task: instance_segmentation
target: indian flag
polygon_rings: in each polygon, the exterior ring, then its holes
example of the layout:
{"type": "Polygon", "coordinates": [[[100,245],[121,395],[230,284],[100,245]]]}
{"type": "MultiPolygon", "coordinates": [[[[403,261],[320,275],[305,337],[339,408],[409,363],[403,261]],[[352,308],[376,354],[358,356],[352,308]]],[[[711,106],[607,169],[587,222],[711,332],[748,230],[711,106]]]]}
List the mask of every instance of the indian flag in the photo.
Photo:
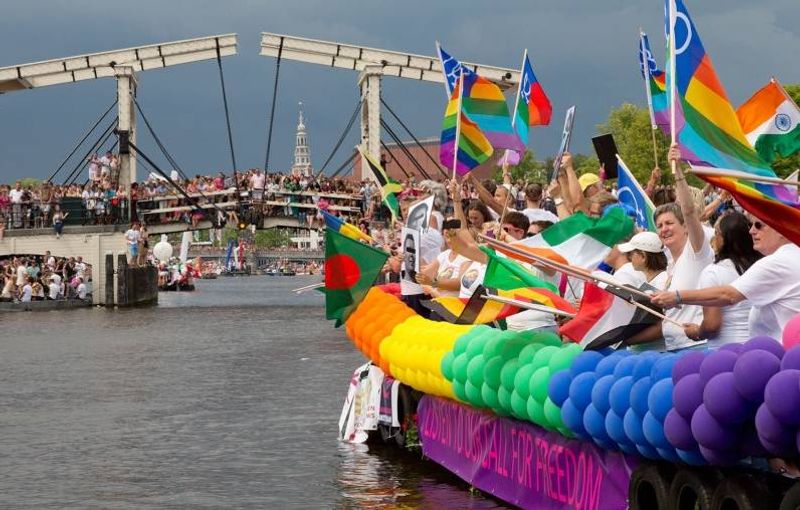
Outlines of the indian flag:
{"type": "Polygon", "coordinates": [[[773,79],[764,87],[757,92],[737,110],[737,115],[746,137],[750,143],[764,160],[771,163],[775,158],[776,152],[785,158],[800,150],[800,109],[777,81],[773,79]]]}
{"type": "Polygon", "coordinates": [[[549,227],[536,236],[523,240],[513,245],[539,249],[539,255],[548,252],[552,255],[548,256],[551,260],[566,260],[571,265],[589,269],[595,269],[608,254],[615,245],[629,237],[633,232],[634,223],[632,219],[626,215],[622,208],[612,208],[600,218],[591,218],[579,212],[549,227]]]}

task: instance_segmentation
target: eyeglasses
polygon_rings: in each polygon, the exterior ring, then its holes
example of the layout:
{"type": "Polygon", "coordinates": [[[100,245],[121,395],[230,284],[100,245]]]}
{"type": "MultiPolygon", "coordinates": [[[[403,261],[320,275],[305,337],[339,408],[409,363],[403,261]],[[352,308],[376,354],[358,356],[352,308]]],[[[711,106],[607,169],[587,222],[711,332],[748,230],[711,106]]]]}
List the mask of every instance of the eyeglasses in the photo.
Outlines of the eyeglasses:
{"type": "Polygon", "coordinates": [[[752,227],[753,227],[757,230],[760,230],[765,227],[765,224],[763,222],[759,221],[752,221],[754,222],[749,222],[749,226],[752,227]]]}

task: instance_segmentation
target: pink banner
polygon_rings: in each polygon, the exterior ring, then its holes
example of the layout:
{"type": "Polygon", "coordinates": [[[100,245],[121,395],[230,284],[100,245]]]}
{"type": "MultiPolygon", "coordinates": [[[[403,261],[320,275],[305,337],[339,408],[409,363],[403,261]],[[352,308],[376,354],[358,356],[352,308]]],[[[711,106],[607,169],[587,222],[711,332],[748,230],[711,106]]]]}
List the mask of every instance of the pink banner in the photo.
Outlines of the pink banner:
{"type": "Polygon", "coordinates": [[[424,454],[474,486],[503,500],[524,508],[589,510],[626,509],[628,489],[631,472],[636,466],[637,459],[618,452],[604,450],[589,442],[568,439],[557,433],[549,432],[533,424],[502,417],[445,399],[425,395],[420,402],[418,410],[419,433],[424,454]]]}

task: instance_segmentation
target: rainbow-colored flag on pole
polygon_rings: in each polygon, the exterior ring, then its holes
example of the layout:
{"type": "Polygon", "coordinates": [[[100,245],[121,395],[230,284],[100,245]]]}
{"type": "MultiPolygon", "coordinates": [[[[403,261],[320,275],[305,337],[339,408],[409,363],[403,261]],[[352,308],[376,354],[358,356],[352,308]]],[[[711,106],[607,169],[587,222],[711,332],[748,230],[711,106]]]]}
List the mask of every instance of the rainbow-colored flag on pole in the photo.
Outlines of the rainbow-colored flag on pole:
{"type": "Polygon", "coordinates": [[[666,21],[666,31],[669,47],[667,73],[667,95],[671,110],[671,121],[673,136],[680,145],[684,159],[697,164],[720,168],[729,168],[752,174],[771,177],[775,175],[769,166],[756,153],[745,136],[735,112],[703,46],[697,30],[682,0],[666,0],[668,17],[666,21]]]}
{"type": "Polygon", "coordinates": [[[447,167],[453,169],[454,175],[464,175],[490,158],[494,151],[492,145],[476,123],[463,111],[463,101],[462,90],[464,90],[465,78],[462,74],[451,96],[446,109],[442,125],[442,131],[440,141],[440,162],[447,167]]]}
{"type": "Polygon", "coordinates": [[[669,136],[669,110],[666,91],[665,75],[664,71],[660,70],[652,54],[647,35],[640,30],[639,59],[640,67],[644,81],[652,127],[653,131],[659,127],[669,136]]]}

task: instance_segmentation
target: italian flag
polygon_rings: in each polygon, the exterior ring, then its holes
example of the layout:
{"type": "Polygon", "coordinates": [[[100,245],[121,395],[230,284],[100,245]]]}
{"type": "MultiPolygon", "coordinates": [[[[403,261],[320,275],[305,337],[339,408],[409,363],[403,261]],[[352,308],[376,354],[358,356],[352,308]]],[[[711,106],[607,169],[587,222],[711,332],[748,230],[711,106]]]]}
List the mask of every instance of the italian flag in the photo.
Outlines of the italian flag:
{"type": "Polygon", "coordinates": [[[633,233],[634,221],[620,208],[613,208],[600,218],[591,218],[579,212],[549,227],[537,235],[513,244],[522,248],[533,249],[540,255],[559,261],[565,260],[571,265],[591,269],[596,268],[604,259],[615,245],[628,238],[633,233]]]}
{"type": "Polygon", "coordinates": [[[764,161],[770,162],[774,161],[776,152],[785,158],[800,150],[800,109],[777,81],[773,79],[764,87],[757,92],[737,110],[737,115],[746,137],[764,161]]]}

